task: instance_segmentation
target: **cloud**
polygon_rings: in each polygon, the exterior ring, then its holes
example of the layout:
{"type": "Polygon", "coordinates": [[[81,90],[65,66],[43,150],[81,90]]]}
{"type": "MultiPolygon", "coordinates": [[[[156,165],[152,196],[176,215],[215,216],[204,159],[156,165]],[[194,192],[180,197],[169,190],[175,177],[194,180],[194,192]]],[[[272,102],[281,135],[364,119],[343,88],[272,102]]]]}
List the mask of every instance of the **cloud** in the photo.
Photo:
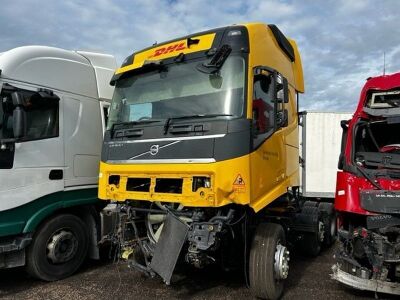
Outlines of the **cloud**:
{"type": "Polygon", "coordinates": [[[337,1],[331,0],[322,1],[234,0],[227,1],[205,0],[98,0],[90,1],[14,0],[4,2],[0,11],[0,52],[22,45],[37,44],[55,46],[68,49],[94,50],[114,54],[120,62],[134,51],[162,41],[198,31],[231,24],[252,21],[258,21],[277,24],[285,33],[297,41],[301,52],[306,83],[306,92],[301,98],[301,107],[305,109],[351,111],[355,108],[361,88],[367,77],[379,75],[383,70],[383,53],[386,53],[386,72],[390,73],[400,70],[400,28],[397,24],[399,16],[397,0],[374,1],[370,0],[337,1]]]}

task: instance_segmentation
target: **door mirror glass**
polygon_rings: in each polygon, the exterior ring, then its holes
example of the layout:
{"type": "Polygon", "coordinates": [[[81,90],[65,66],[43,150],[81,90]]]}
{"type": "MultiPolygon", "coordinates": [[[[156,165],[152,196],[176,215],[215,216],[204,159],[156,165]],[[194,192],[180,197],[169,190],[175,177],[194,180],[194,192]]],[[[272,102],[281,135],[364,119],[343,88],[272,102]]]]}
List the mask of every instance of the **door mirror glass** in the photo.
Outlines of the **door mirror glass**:
{"type": "Polygon", "coordinates": [[[26,114],[24,110],[24,106],[26,105],[25,100],[22,94],[16,91],[11,94],[11,97],[14,108],[12,115],[12,124],[13,134],[14,138],[18,139],[24,137],[26,129],[26,114]]]}
{"type": "Polygon", "coordinates": [[[276,76],[276,101],[279,103],[287,103],[289,102],[288,91],[288,83],[287,79],[282,76],[281,74],[277,73],[276,76]]]}
{"type": "Polygon", "coordinates": [[[14,138],[18,139],[24,137],[26,132],[26,113],[24,110],[21,106],[18,106],[14,109],[13,114],[13,130],[14,138]]]}

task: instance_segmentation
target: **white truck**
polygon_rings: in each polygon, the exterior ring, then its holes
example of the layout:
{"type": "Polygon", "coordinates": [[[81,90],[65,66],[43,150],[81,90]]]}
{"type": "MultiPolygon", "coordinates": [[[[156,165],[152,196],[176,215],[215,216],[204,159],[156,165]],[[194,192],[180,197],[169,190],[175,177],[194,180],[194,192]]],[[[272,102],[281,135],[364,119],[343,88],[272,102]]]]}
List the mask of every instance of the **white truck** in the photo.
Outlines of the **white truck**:
{"type": "Polygon", "coordinates": [[[351,113],[304,111],[299,114],[300,118],[299,143],[300,141],[300,162],[302,167],[301,176],[301,193],[304,198],[314,198],[329,199],[333,200],[335,196],[336,186],[336,173],[338,169],[338,161],[340,153],[340,148],[342,136],[342,129],[340,125],[341,120],[347,120],[353,117],[351,113]]]}
{"type": "Polygon", "coordinates": [[[35,277],[47,281],[57,280],[70,275],[76,271],[86,257],[98,258],[98,212],[102,207],[97,198],[98,166],[108,109],[114,88],[108,84],[116,66],[115,58],[110,55],[89,52],[73,51],[41,46],[27,46],[13,49],[0,54],[0,255],[0,268],[8,268],[26,265],[28,272],[35,277]]]}

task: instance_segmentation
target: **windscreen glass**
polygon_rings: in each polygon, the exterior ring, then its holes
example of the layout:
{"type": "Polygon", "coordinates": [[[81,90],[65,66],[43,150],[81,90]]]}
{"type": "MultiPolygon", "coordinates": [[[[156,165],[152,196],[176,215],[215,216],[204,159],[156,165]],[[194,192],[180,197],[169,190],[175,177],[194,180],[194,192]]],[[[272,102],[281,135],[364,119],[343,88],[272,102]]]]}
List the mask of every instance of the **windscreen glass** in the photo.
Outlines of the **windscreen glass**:
{"type": "Polygon", "coordinates": [[[158,70],[123,78],[117,81],[112,103],[108,125],[109,130],[114,123],[127,122],[150,119],[164,119],[192,115],[224,114],[238,117],[242,116],[244,107],[245,63],[243,58],[236,56],[229,56],[221,68],[216,74],[208,74],[200,72],[196,67],[201,61],[197,60],[172,64],[163,67],[158,70]]]}
{"type": "Polygon", "coordinates": [[[368,97],[367,103],[367,107],[374,109],[389,108],[396,108],[400,107],[400,91],[396,90],[398,91],[381,92],[377,92],[371,93],[368,97]]]}

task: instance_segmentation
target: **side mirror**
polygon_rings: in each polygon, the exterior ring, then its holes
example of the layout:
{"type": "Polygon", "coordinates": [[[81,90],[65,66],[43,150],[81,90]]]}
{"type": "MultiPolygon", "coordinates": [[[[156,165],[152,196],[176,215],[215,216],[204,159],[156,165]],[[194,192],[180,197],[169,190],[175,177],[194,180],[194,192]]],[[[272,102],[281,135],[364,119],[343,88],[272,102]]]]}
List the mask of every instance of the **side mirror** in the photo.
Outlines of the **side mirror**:
{"type": "Polygon", "coordinates": [[[276,99],[277,103],[287,103],[289,102],[288,87],[288,80],[278,73],[276,73],[276,99]]]}
{"type": "Polygon", "coordinates": [[[282,111],[277,112],[276,120],[277,122],[277,127],[279,128],[283,127],[287,127],[288,125],[288,111],[287,109],[283,109],[282,111]]]}
{"type": "Polygon", "coordinates": [[[17,92],[13,92],[11,95],[12,100],[14,108],[13,113],[13,134],[16,139],[23,137],[25,135],[26,127],[26,114],[23,107],[25,103],[24,97],[23,97],[21,93],[17,92]]]}
{"type": "Polygon", "coordinates": [[[14,109],[13,114],[13,130],[14,138],[19,139],[17,138],[21,138],[25,136],[26,126],[26,114],[24,110],[21,106],[19,106],[14,109]]]}

